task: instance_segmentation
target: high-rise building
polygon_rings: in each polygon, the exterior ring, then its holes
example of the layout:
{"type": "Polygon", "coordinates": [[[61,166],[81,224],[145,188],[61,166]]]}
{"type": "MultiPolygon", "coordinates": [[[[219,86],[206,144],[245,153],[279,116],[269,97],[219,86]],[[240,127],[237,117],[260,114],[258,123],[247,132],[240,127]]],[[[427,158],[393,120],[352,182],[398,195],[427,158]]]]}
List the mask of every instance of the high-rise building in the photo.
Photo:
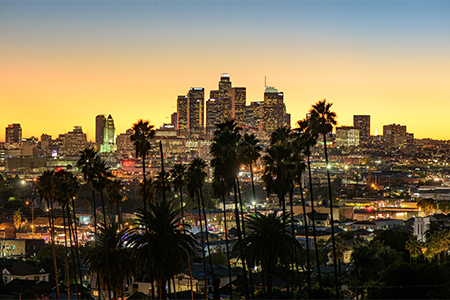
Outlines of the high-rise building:
{"type": "Polygon", "coordinates": [[[5,142],[8,143],[19,143],[22,139],[22,129],[20,124],[11,124],[6,127],[5,130],[5,142]]]}
{"type": "Polygon", "coordinates": [[[291,126],[287,122],[289,118],[286,115],[286,107],[284,101],[284,96],[283,92],[279,92],[276,88],[272,87],[266,86],[264,95],[263,110],[263,119],[264,117],[263,129],[265,132],[270,133],[274,131],[279,127],[286,126],[291,126]]]}
{"type": "Polygon", "coordinates": [[[263,131],[263,106],[261,102],[257,101],[252,101],[250,105],[246,107],[247,112],[246,113],[246,125],[254,130],[261,131],[263,131]]]}
{"type": "Polygon", "coordinates": [[[388,124],[390,125],[384,125],[383,128],[383,137],[388,146],[395,146],[395,147],[407,144],[412,144],[414,141],[414,135],[410,133],[407,133],[407,129],[406,125],[392,124],[388,124]]]}
{"type": "Polygon", "coordinates": [[[111,115],[109,115],[105,123],[103,138],[104,142],[101,144],[100,148],[100,152],[103,153],[107,153],[114,152],[117,150],[116,139],[114,121],[111,115]]]}
{"type": "Polygon", "coordinates": [[[189,135],[200,135],[204,134],[204,101],[205,103],[204,94],[204,88],[198,87],[192,87],[189,91],[187,97],[187,127],[189,135]]]}
{"type": "Polygon", "coordinates": [[[187,135],[187,130],[188,132],[187,125],[188,121],[187,120],[187,115],[188,117],[187,111],[188,105],[187,96],[183,95],[179,95],[177,99],[177,131],[179,135],[187,135]]]}
{"type": "Polygon", "coordinates": [[[244,87],[233,87],[228,89],[228,96],[230,100],[231,104],[231,118],[235,120],[237,125],[240,127],[245,126],[246,100],[246,88],[244,87]]]}
{"type": "Polygon", "coordinates": [[[216,128],[215,124],[218,124],[222,122],[222,103],[223,99],[208,99],[206,102],[206,133],[207,137],[211,138],[216,128]]]}
{"type": "Polygon", "coordinates": [[[117,136],[116,140],[117,146],[117,150],[121,152],[130,151],[134,151],[135,149],[133,143],[130,139],[134,132],[132,129],[128,129],[127,131],[126,129],[126,133],[122,133],[117,136]]]}
{"type": "Polygon", "coordinates": [[[370,115],[354,115],[353,118],[353,126],[360,129],[360,140],[362,141],[366,141],[369,139],[370,135],[370,115]]]}
{"type": "Polygon", "coordinates": [[[336,147],[343,147],[358,146],[360,143],[360,129],[353,126],[342,126],[340,127],[336,127],[336,132],[335,143],[336,147]]]}
{"type": "Polygon", "coordinates": [[[86,134],[82,132],[82,127],[80,126],[75,126],[72,132],[69,132],[64,135],[64,142],[63,147],[67,155],[72,155],[76,156],[79,155],[80,151],[84,150],[85,149],[87,145],[86,134]]]}
{"type": "Polygon", "coordinates": [[[95,141],[97,145],[97,149],[101,148],[100,147],[100,145],[102,145],[104,141],[104,129],[106,124],[106,120],[105,115],[98,115],[96,116],[95,135],[95,141]]]}
{"type": "Polygon", "coordinates": [[[221,76],[219,83],[219,95],[218,99],[222,99],[222,122],[228,119],[232,118],[232,108],[231,99],[230,99],[228,94],[229,90],[232,86],[232,82],[230,80],[230,75],[226,73],[222,73],[221,76]]]}
{"type": "Polygon", "coordinates": [[[177,131],[178,126],[177,128],[177,113],[175,112],[171,114],[171,125],[174,126],[174,127],[177,131]]]}

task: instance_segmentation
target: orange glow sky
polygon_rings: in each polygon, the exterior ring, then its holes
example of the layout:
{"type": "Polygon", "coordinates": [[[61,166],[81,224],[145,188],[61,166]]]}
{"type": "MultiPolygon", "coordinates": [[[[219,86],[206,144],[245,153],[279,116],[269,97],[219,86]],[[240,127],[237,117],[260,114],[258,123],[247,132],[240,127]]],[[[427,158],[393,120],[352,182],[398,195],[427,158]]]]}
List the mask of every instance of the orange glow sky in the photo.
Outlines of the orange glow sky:
{"type": "Polygon", "coordinates": [[[117,134],[124,132],[139,118],[148,119],[157,126],[170,121],[170,116],[176,109],[176,96],[186,94],[190,87],[204,87],[208,96],[211,89],[216,89],[221,73],[229,73],[234,86],[247,86],[247,101],[263,100],[264,74],[269,84],[284,92],[287,109],[292,115],[292,123],[304,117],[312,103],[325,98],[332,103],[340,125],[352,125],[353,114],[371,114],[371,134],[377,128],[380,135],[384,124],[400,123],[418,138],[450,139],[450,26],[450,2],[403,1],[361,2],[291,1],[283,2],[235,1],[101,2],[50,2],[0,2],[0,94],[2,106],[0,116],[0,141],[4,140],[4,127],[13,123],[21,123],[24,138],[48,133],[55,137],[70,130],[76,125],[81,125],[89,140],[95,139],[95,115],[111,114],[115,121],[117,134]]]}

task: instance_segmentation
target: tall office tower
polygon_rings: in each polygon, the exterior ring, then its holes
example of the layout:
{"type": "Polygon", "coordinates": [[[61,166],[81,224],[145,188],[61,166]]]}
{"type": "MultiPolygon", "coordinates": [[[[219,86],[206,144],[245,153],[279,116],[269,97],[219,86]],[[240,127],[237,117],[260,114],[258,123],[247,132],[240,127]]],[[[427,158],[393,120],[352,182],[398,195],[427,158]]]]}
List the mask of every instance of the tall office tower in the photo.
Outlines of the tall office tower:
{"type": "Polygon", "coordinates": [[[97,149],[100,149],[100,145],[102,145],[104,141],[104,129],[106,124],[106,120],[105,115],[97,115],[95,121],[96,119],[95,132],[95,141],[97,145],[97,149]]]}
{"type": "Polygon", "coordinates": [[[183,95],[179,95],[177,99],[177,134],[180,135],[187,135],[187,130],[188,132],[187,126],[187,122],[188,124],[187,118],[188,114],[187,113],[187,109],[188,105],[187,96],[183,95]]]}
{"type": "Polygon", "coordinates": [[[222,99],[208,99],[206,102],[206,134],[208,138],[212,138],[214,131],[218,128],[214,125],[222,122],[222,99]]]}
{"type": "Polygon", "coordinates": [[[72,132],[69,132],[64,135],[64,140],[63,147],[67,155],[71,155],[75,156],[79,155],[80,151],[84,150],[85,149],[87,145],[86,134],[82,132],[82,127],[80,126],[75,126],[72,132]]]}
{"type": "Polygon", "coordinates": [[[204,88],[198,87],[194,87],[189,90],[187,97],[187,127],[189,135],[194,135],[198,136],[199,135],[204,134],[204,88]]]}
{"type": "Polygon", "coordinates": [[[175,130],[177,130],[177,113],[175,112],[171,114],[171,125],[174,126],[175,130]]]}
{"type": "Polygon", "coordinates": [[[340,127],[336,127],[336,134],[335,143],[336,147],[342,147],[359,146],[360,142],[360,128],[356,128],[355,126],[342,126],[340,127]]]}
{"type": "Polygon", "coordinates": [[[6,127],[5,130],[5,142],[8,143],[17,143],[21,141],[22,139],[22,129],[20,124],[11,124],[6,127]]]}
{"type": "Polygon", "coordinates": [[[253,130],[262,131],[263,131],[263,106],[261,102],[257,101],[252,101],[248,107],[247,105],[247,114],[246,118],[247,122],[247,126],[251,127],[253,130]]]}
{"type": "Polygon", "coordinates": [[[127,128],[126,133],[122,133],[117,136],[116,140],[117,146],[117,150],[122,152],[127,151],[132,151],[134,150],[134,146],[130,139],[134,132],[132,129],[128,129],[127,128]]]}
{"type": "Polygon", "coordinates": [[[100,147],[100,152],[102,153],[106,153],[115,152],[117,149],[116,141],[115,128],[113,119],[111,115],[109,115],[107,119],[105,124],[103,138],[104,136],[104,141],[102,145],[100,147]]]}
{"type": "Polygon", "coordinates": [[[360,129],[360,140],[363,141],[368,141],[368,140],[370,136],[370,115],[354,115],[353,118],[353,126],[360,129]]]}
{"type": "Polygon", "coordinates": [[[230,75],[226,73],[222,73],[221,76],[219,83],[219,99],[222,99],[222,121],[232,118],[232,107],[231,100],[229,97],[228,92],[231,87],[232,87],[232,83],[230,80],[230,75]]]}
{"type": "Polygon", "coordinates": [[[235,120],[237,125],[240,127],[245,126],[246,100],[246,88],[244,87],[232,87],[234,88],[229,88],[228,92],[228,96],[230,100],[231,104],[231,118],[235,120]]]}
{"type": "Polygon", "coordinates": [[[263,130],[269,134],[274,131],[279,127],[290,125],[291,124],[287,124],[286,111],[286,107],[284,103],[284,96],[283,92],[279,92],[276,88],[272,87],[266,86],[264,95],[263,110],[263,130]]]}
{"type": "Polygon", "coordinates": [[[219,90],[212,90],[210,91],[210,95],[209,99],[220,99],[220,95],[219,90]]]}

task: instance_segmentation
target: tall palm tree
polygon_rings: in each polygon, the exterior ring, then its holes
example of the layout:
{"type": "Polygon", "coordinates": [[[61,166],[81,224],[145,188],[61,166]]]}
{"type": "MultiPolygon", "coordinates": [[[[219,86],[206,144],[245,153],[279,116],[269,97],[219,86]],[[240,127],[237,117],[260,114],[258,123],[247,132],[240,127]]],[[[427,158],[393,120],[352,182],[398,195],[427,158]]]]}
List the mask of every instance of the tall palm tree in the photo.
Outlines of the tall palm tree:
{"type": "Polygon", "coordinates": [[[138,221],[145,226],[149,230],[143,231],[137,227],[131,239],[138,265],[143,267],[146,275],[152,280],[156,281],[158,289],[159,299],[165,299],[165,287],[167,282],[182,271],[184,264],[188,262],[189,256],[194,254],[195,240],[188,230],[190,226],[180,221],[182,220],[176,217],[179,211],[174,208],[174,204],[168,202],[150,203],[150,211],[143,211],[138,216],[138,221]]]}
{"type": "Polygon", "coordinates": [[[242,138],[239,144],[238,149],[239,160],[250,168],[251,178],[253,197],[254,201],[256,201],[256,197],[254,181],[254,177],[253,164],[261,157],[260,152],[262,151],[262,147],[259,144],[260,141],[257,139],[253,133],[250,135],[246,133],[242,138]]]}
{"type": "Polygon", "coordinates": [[[100,195],[103,215],[103,222],[105,223],[107,222],[105,206],[103,192],[106,187],[108,180],[112,175],[109,171],[109,167],[106,166],[106,162],[102,160],[99,156],[95,156],[92,172],[93,177],[91,182],[93,189],[97,191],[100,195]]]}
{"type": "Polygon", "coordinates": [[[124,284],[130,284],[132,279],[135,274],[135,264],[131,252],[131,248],[127,245],[132,232],[128,227],[120,229],[118,223],[102,223],[99,228],[98,244],[86,252],[86,261],[90,266],[89,273],[100,274],[101,281],[97,285],[107,287],[109,295],[113,291],[114,299],[118,299],[119,295],[123,297],[124,284]],[[97,257],[97,252],[103,253],[97,257]]]}
{"type": "Polygon", "coordinates": [[[155,179],[154,183],[156,192],[158,192],[161,196],[164,202],[165,200],[165,193],[166,193],[171,190],[171,188],[170,173],[165,171],[161,171],[156,173],[155,179]]]}
{"type": "Polygon", "coordinates": [[[247,216],[248,222],[248,226],[251,230],[249,234],[240,242],[233,247],[237,247],[240,243],[243,247],[243,255],[251,266],[255,266],[260,265],[262,270],[264,284],[267,288],[266,298],[271,298],[272,294],[272,280],[277,263],[288,265],[294,260],[293,253],[300,248],[298,241],[289,234],[283,223],[284,216],[277,216],[276,211],[266,216],[262,214],[258,213],[254,215],[247,216]]]}
{"type": "Polygon", "coordinates": [[[37,186],[37,192],[41,198],[47,202],[48,212],[49,226],[51,227],[50,232],[51,244],[53,260],[55,275],[57,298],[58,300],[60,299],[59,290],[58,270],[57,266],[54,236],[55,235],[54,230],[52,203],[54,199],[55,191],[54,171],[44,171],[42,175],[39,176],[37,186]]]}
{"type": "MultiPolygon", "coordinates": [[[[303,153],[307,159],[307,163],[309,183],[309,196],[311,208],[311,219],[314,244],[314,249],[316,261],[318,277],[318,282],[321,289],[322,287],[321,278],[320,261],[318,249],[317,238],[315,226],[314,201],[313,192],[312,176],[311,165],[311,152],[310,148],[314,146],[317,142],[317,136],[316,132],[312,130],[311,122],[309,118],[305,118],[297,122],[298,128],[295,129],[298,134],[299,142],[303,149],[303,153]]],[[[306,214],[305,216],[305,224],[307,223],[306,214]]]]}
{"type": "MultiPolygon", "coordinates": [[[[207,175],[204,170],[207,165],[203,160],[199,158],[195,158],[191,163],[187,171],[188,177],[187,187],[190,195],[193,199],[197,194],[197,207],[199,216],[200,230],[202,249],[202,254],[204,267],[205,277],[205,283],[206,293],[208,293],[207,288],[207,283],[206,260],[204,250],[204,238],[202,224],[202,209],[203,211],[203,217],[205,224],[205,229],[206,243],[208,251],[209,257],[209,261],[213,283],[215,283],[215,277],[213,269],[210,246],[209,239],[209,234],[207,228],[207,219],[202,193],[202,189],[207,175]]],[[[215,288],[214,293],[217,292],[215,288]]]]}
{"type": "MultiPolygon", "coordinates": [[[[68,247],[66,226],[67,222],[66,208],[68,204],[69,200],[69,187],[68,189],[69,181],[67,180],[68,174],[67,176],[67,171],[63,170],[58,170],[54,175],[54,182],[55,194],[54,192],[55,199],[61,207],[63,215],[64,239],[64,245],[65,243],[64,252],[65,250],[66,283],[67,284],[69,299],[70,297],[70,284],[69,263],[69,258],[67,248],[68,247]]],[[[76,270],[75,273],[74,271],[76,283],[76,270]]],[[[75,264],[74,269],[75,271],[75,264]]]]}
{"type": "Polygon", "coordinates": [[[224,234],[225,234],[227,260],[228,273],[230,282],[232,281],[231,274],[230,254],[227,221],[227,213],[225,196],[229,195],[234,186],[236,175],[239,169],[239,162],[237,158],[236,148],[240,138],[239,129],[234,121],[229,120],[223,123],[216,124],[217,129],[215,130],[212,142],[210,148],[210,154],[212,158],[211,165],[213,168],[213,179],[212,186],[215,194],[221,197],[223,205],[224,234]]]}
{"type": "MultiPolygon", "coordinates": [[[[86,148],[80,152],[80,157],[76,165],[82,171],[84,179],[87,182],[91,185],[93,206],[94,228],[94,235],[95,243],[97,246],[97,216],[96,207],[97,209],[95,198],[94,182],[96,176],[94,171],[96,162],[97,155],[97,151],[95,151],[93,147],[89,147],[91,148],[86,148]]],[[[98,286],[98,290],[99,300],[101,300],[101,295],[100,286],[98,286]]],[[[97,282],[100,282],[100,276],[97,272],[97,282]]],[[[75,212],[74,214],[74,220],[76,225],[75,212]]]]}
{"type": "Polygon", "coordinates": [[[113,206],[115,205],[116,206],[117,218],[119,226],[120,227],[122,222],[121,219],[120,207],[119,206],[120,202],[124,199],[124,197],[121,193],[123,186],[122,182],[121,181],[116,179],[117,180],[108,180],[106,186],[106,193],[109,200],[109,205],[113,206]]]}
{"type": "MultiPolygon", "coordinates": [[[[143,173],[143,181],[146,181],[145,159],[148,155],[150,150],[150,139],[153,139],[155,137],[155,133],[154,126],[149,123],[151,122],[140,119],[137,123],[133,124],[133,128],[134,134],[130,138],[135,148],[136,153],[136,157],[141,157],[142,161],[143,173]]],[[[147,208],[147,204],[146,191],[144,188],[143,200],[144,210],[148,209],[147,208]]]]}
{"type": "Polygon", "coordinates": [[[183,188],[186,184],[186,165],[181,163],[177,164],[176,163],[170,171],[171,179],[173,187],[179,192],[180,202],[180,207],[182,219],[184,222],[184,213],[183,192],[183,188]]]}
{"type": "Polygon", "coordinates": [[[292,168],[293,172],[293,176],[297,182],[299,186],[300,190],[300,194],[303,212],[303,219],[304,227],[306,242],[306,255],[307,277],[308,289],[310,295],[311,293],[311,272],[310,265],[309,232],[309,228],[307,222],[306,205],[303,193],[302,175],[306,168],[306,165],[304,161],[304,150],[306,149],[307,145],[303,134],[296,129],[292,134],[291,138],[292,140],[293,157],[292,160],[293,164],[292,168]]]}
{"type": "Polygon", "coordinates": [[[329,198],[330,213],[331,223],[331,233],[333,252],[333,257],[335,277],[335,287],[338,298],[340,290],[338,282],[336,247],[334,232],[333,204],[333,200],[331,186],[331,182],[330,178],[328,157],[327,150],[327,143],[326,138],[327,134],[331,132],[333,128],[337,123],[336,119],[337,117],[336,113],[330,110],[333,103],[327,103],[325,99],[314,104],[309,112],[310,114],[311,123],[313,124],[313,128],[318,134],[322,134],[324,143],[325,164],[326,166],[328,186],[329,198]]]}

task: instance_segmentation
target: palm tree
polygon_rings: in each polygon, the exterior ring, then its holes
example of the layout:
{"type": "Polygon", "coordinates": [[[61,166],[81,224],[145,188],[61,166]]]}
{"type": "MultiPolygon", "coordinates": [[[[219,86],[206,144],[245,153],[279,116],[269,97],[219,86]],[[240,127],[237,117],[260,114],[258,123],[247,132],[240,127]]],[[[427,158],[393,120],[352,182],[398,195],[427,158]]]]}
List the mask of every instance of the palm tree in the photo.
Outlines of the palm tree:
{"type": "MultiPolygon", "coordinates": [[[[303,147],[303,152],[307,159],[307,163],[309,182],[309,194],[311,209],[311,216],[314,245],[314,249],[316,261],[318,277],[318,281],[320,288],[322,288],[321,277],[320,262],[315,224],[314,204],[313,189],[312,181],[311,162],[311,152],[310,148],[316,144],[317,140],[317,135],[312,129],[311,123],[309,118],[306,118],[297,122],[298,127],[296,130],[300,136],[300,143],[303,147]]],[[[306,223],[306,217],[305,219],[305,225],[306,223]]]]}
{"type": "Polygon", "coordinates": [[[259,144],[260,141],[257,139],[253,133],[250,135],[246,133],[242,138],[238,147],[239,160],[250,168],[251,178],[253,197],[254,201],[256,201],[256,197],[254,181],[253,167],[253,163],[255,163],[261,157],[260,152],[262,151],[262,147],[259,144]]]}
{"type": "Polygon", "coordinates": [[[411,259],[418,259],[422,254],[422,248],[424,248],[424,246],[422,242],[418,241],[416,236],[411,236],[409,240],[407,242],[406,240],[405,249],[409,251],[411,259]]]}
{"type": "Polygon", "coordinates": [[[100,195],[103,214],[103,222],[105,223],[107,222],[106,215],[105,204],[104,202],[103,191],[106,187],[108,180],[112,175],[109,171],[109,167],[106,166],[106,162],[102,160],[99,156],[95,156],[92,172],[93,177],[91,182],[93,189],[97,191],[100,195]]]}
{"type": "Polygon", "coordinates": [[[119,180],[108,180],[106,186],[106,193],[109,200],[109,204],[112,206],[116,206],[118,224],[119,224],[120,227],[122,222],[121,219],[120,209],[119,205],[120,203],[124,198],[124,197],[121,193],[123,186],[122,182],[119,180]]]}
{"type": "Polygon", "coordinates": [[[154,183],[156,192],[158,192],[161,196],[164,202],[165,200],[165,193],[171,190],[171,188],[170,173],[165,171],[161,171],[156,173],[155,179],[154,183]]]}
{"type": "MultiPolygon", "coordinates": [[[[80,157],[76,164],[78,168],[82,171],[84,179],[87,182],[91,185],[93,206],[94,228],[94,233],[95,243],[97,246],[97,218],[96,207],[97,209],[95,198],[94,183],[96,175],[94,170],[96,162],[97,155],[97,151],[92,148],[86,148],[80,152],[80,157]]],[[[100,285],[98,289],[99,300],[101,300],[100,285]]],[[[97,272],[97,282],[100,282],[100,276],[97,272]]],[[[76,225],[75,213],[74,211],[74,220],[76,225]]]]}
{"type": "Polygon", "coordinates": [[[107,287],[109,294],[113,291],[114,299],[118,299],[119,295],[123,297],[124,284],[129,284],[135,274],[135,264],[131,253],[131,249],[127,244],[131,235],[131,230],[127,227],[120,229],[118,223],[102,223],[99,228],[98,244],[86,252],[86,263],[90,265],[89,273],[100,274],[101,281],[97,285],[107,287]],[[103,253],[98,257],[97,252],[103,253]]]}
{"type": "Polygon", "coordinates": [[[215,194],[221,197],[223,205],[224,232],[226,244],[227,260],[228,273],[230,282],[232,281],[231,276],[230,254],[227,221],[227,213],[225,196],[229,194],[233,188],[235,180],[239,167],[239,162],[237,158],[236,148],[240,138],[239,129],[234,122],[230,120],[223,123],[216,124],[217,129],[214,132],[214,136],[210,148],[210,154],[212,158],[211,165],[214,169],[212,186],[215,194]]]}
{"type": "Polygon", "coordinates": [[[234,246],[235,247],[240,243],[243,249],[243,254],[250,266],[255,266],[260,265],[262,270],[264,284],[267,288],[267,298],[271,298],[272,294],[272,280],[276,266],[279,263],[288,265],[294,260],[293,253],[300,248],[298,241],[289,234],[286,230],[282,220],[284,219],[284,215],[278,216],[275,212],[266,216],[262,214],[258,213],[254,215],[247,216],[248,222],[248,227],[252,230],[243,240],[234,246]]]}
{"type": "MultiPolygon", "coordinates": [[[[143,181],[146,182],[145,159],[149,153],[150,149],[150,139],[154,139],[155,133],[154,126],[148,121],[143,121],[141,118],[137,123],[133,124],[134,134],[130,138],[131,142],[132,141],[136,151],[136,157],[142,157],[143,177],[143,181]]],[[[147,204],[146,191],[144,188],[143,200],[144,210],[148,209],[146,208],[147,204]]]]}
{"type": "Polygon", "coordinates": [[[50,232],[51,244],[55,274],[57,297],[58,300],[60,299],[59,290],[58,270],[57,266],[54,236],[55,235],[54,231],[53,214],[53,205],[50,203],[53,203],[53,199],[55,194],[55,190],[54,171],[44,171],[42,175],[39,176],[37,186],[37,192],[41,198],[47,202],[48,211],[49,225],[51,227],[50,232]]]}
{"type": "Polygon", "coordinates": [[[303,134],[296,129],[292,134],[291,138],[292,142],[293,156],[293,177],[296,179],[300,189],[300,194],[303,212],[303,219],[304,227],[306,242],[306,255],[307,277],[308,289],[310,295],[311,293],[311,274],[310,263],[309,234],[309,230],[307,222],[306,205],[303,193],[302,174],[305,170],[306,166],[304,162],[304,152],[308,145],[303,134]]]}
{"type": "Polygon", "coordinates": [[[183,192],[183,187],[185,186],[186,182],[186,166],[187,165],[179,163],[181,164],[175,164],[170,172],[172,180],[172,184],[174,188],[174,189],[178,190],[180,198],[180,207],[182,219],[184,222],[184,213],[183,192]]]}
{"type": "MultiPolygon", "coordinates": [[[[205,231],[206,241],[209,257],[209,261],[213,283],[215,283],[215,277],[212,264],[211,252],[210,247],[206,213],[203,199],[202,190],[207,174],[204,170],[206,168],[206,164],[203,160],[199,158],[195,158],[191,163],[189,167],[187,172],[188,176],[188,180],[187,185],[190,196],[193,198],[197,195],[197,207],[199,216],[200,230],[202,250],[202,254],[204,267],[205,277],[205,283],[206,293],[208,293],[207,287],[207,283],[206,260],[204,250],[204,239],[202,225],[202,216],[201,210],[203,207],[203,217],[205,224],[205,231]]],[[[215,288],[214,293],[218,292],[215,288]]]]}
{"type": "Polygon", "coordinates": [[[167,282],[182,271],[184,264],[188,262],[189,255],[194,255],[195,238],[188,232],[189,226],[184,223],[180,223],[181,219],[177,218],[178,210],[174,209],[174,204],[167,202],[160,202],[155,204],[149,203],[150,211],[143,211],[138,216],[138,222],[142,224],[149,230],[143,231],[137,227],[131,239],[138,265],[144,268],[144,273],[152,280],[156,281],[158,289],[159,299],[165,299],[165,287],[167,282]]]}
{"type": "Polygon", "coordinates": [[[331,225],[331,234],[333,250],[334,269],[335,275],[335,287],[338,298],[339,296],[339,290],[337,269],[336,254],[336,247],[334,233],[333,202],[329,169],[326,139],[327,134],[331,132],[333,128],[337,123],[336,118],[337,117],[336,113],[330,110],[332,103],[327,103],[325,99],[320,101],[313,105],[309,113],[310,113],[311,123],[313,124],[313,128],[318,134],[322,134],[324,143],[324,150],[328,184],[329,200],[330,211],[331,225]]]}

